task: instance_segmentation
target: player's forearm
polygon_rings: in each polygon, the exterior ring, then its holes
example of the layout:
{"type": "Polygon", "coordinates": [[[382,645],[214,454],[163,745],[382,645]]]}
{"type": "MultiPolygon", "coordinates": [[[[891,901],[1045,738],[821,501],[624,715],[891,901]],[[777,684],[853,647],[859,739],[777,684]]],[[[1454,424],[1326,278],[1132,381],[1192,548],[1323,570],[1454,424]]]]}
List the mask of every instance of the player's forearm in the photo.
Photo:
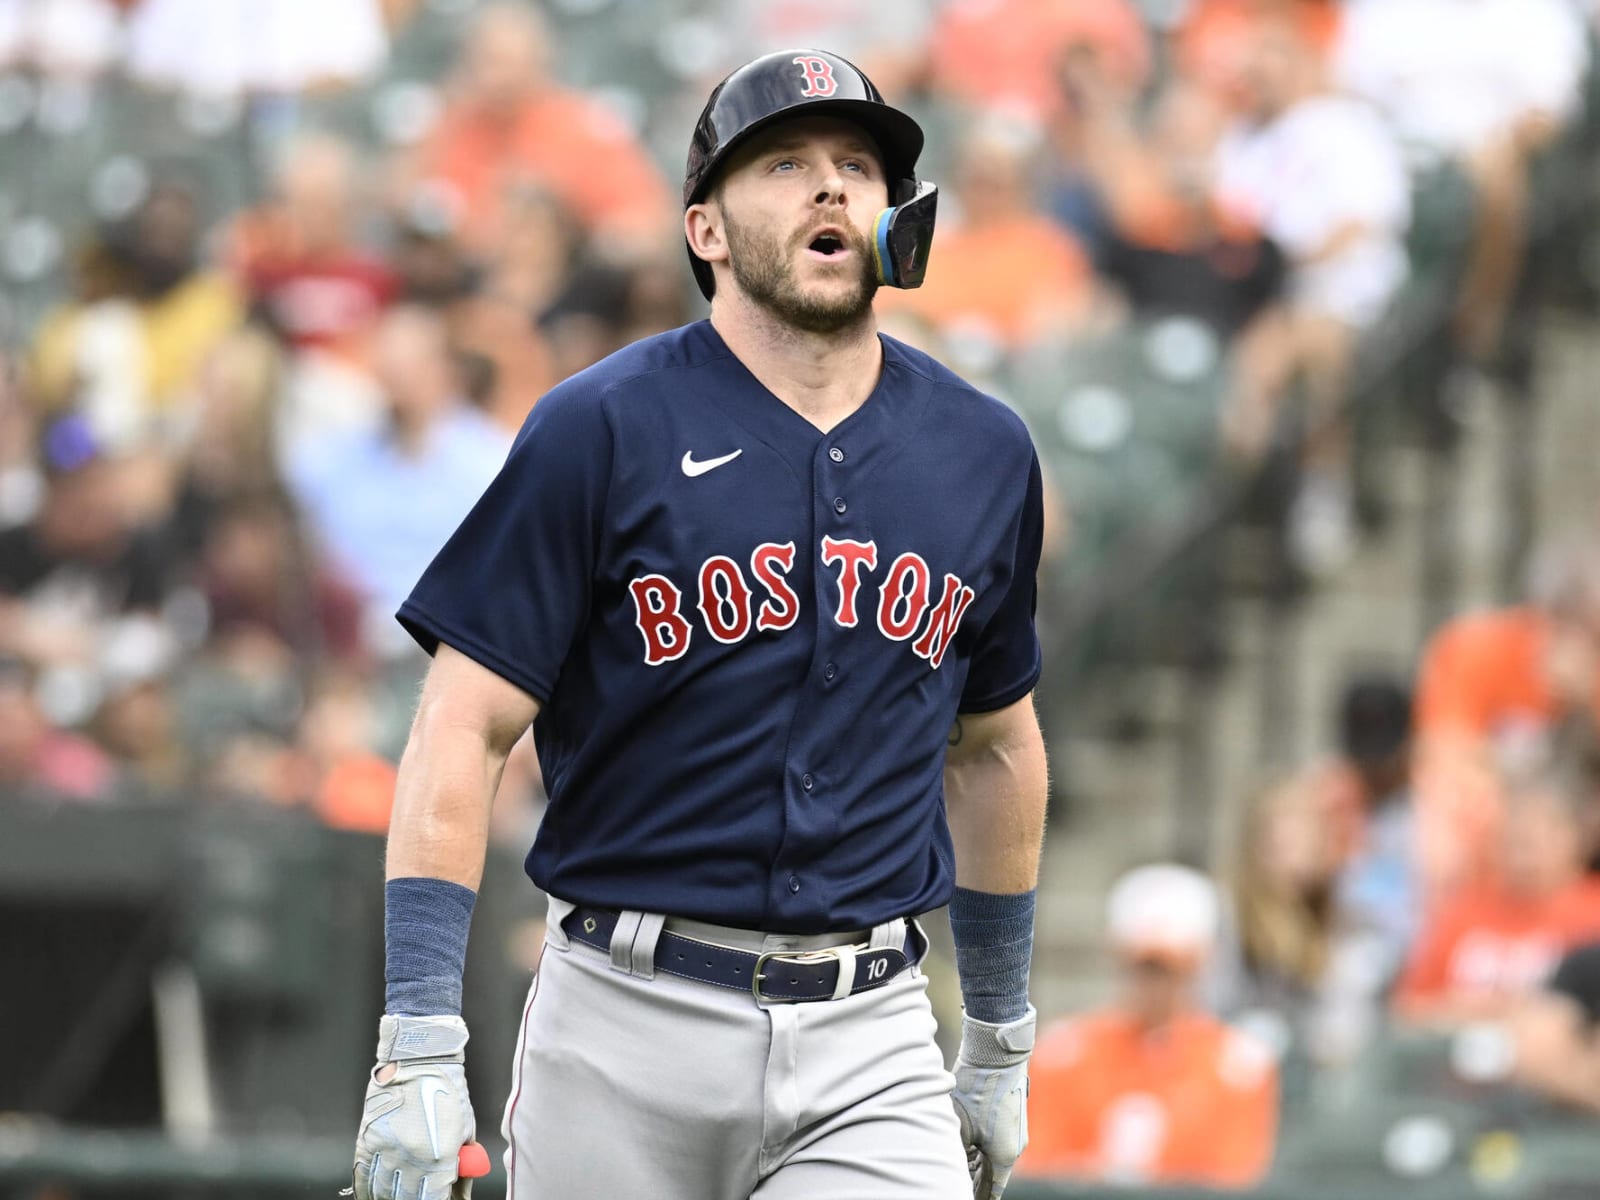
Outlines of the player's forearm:
{"type": "Polygon", "coordinates": [[[445,879],[475,890],[481,880],[492,802],[511,749],[531,718],[523,711],[501,712],[463,704],[449,686],[448,674],[460,661],[441,650],[441,661],[430,673],[399,769],[387,849],[387,878],[423,877],[445,879]]]}
{"type": "Polygon", "coordinates": [[[947,816],[956,853],[957,883],[963,888],[992,893],[1017,893],[1032,890],[1036,884],[1042,843],[1048,787],[1045,748],[1029,698],[1000,713],[958,718],[951,732],[945,774],[947,816]]]}
{"type": "Polygon", "coordinates": [[[425,877],[443,879],[476,889],[481,880],[492,800],[505,764],[505,755],[496,753],[476,731],[419,717],[401,762],[387,848],[387,878],[425,877]]]}

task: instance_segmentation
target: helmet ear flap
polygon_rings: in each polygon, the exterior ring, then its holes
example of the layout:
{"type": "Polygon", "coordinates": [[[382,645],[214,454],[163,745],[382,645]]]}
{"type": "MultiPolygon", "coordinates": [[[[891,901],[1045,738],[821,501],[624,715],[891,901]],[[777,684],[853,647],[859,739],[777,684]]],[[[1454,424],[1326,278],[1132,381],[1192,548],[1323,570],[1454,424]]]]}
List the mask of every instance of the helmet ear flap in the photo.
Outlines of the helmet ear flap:
{"type": "Polygon", "coordinates": [[[905,180],[898,190],[898,202],[895,207],[883,210],[876,218],[873,241],[875,262],[880,283],[897,288],[908,289],[920,286],[925,278],[935,223],[937,206],[937,186],[931,183],[905,180]]]}

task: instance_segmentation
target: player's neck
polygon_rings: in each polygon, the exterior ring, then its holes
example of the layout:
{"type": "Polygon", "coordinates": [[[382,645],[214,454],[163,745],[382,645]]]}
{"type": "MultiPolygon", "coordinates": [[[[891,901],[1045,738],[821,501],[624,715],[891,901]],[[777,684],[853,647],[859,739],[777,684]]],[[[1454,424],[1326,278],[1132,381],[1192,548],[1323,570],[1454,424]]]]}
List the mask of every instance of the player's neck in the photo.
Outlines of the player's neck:
{"type": "Polygon", "coordinates": [[[810,333],[784,324],[750,304],[713,306],[710,321],[726,345],[760,383],[777,398],[825,434],[856,411],[874,390],[881,370],[882,350],[871,310],[859,324],[833,334],[810,333]]]}

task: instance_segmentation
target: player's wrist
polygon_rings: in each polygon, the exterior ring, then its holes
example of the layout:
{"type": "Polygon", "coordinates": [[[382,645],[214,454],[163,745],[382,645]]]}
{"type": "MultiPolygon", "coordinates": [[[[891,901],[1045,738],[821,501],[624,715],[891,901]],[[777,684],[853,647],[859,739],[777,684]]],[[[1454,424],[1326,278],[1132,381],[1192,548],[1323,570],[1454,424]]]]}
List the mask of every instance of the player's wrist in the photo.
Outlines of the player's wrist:
{"type": "Polygon", "coordinates": [[[465,1022],[457,1015],[417,1016],[386,1014],[381,1018],[376,1060],[380,1064],[401,1063],[413,1061],[462,1061],[469,1034],[465,1022]]]}
{"type": "Polygon", "coordinates": [[[965,1015],[977,1021],[998,1026],[1018,1020],[1030,1011],[1027,994],[1028,976],[1031,963],[1036,899],[1036,891],[1011,894],[990,893],[956,887],[948,908],[965,1015]]]}
{"type": "Polygon", "coordinates": [[[390,1014],[409,1017],[456,1016],[460,1013],[467,941],[477,894],[460,884],[437,878],[410,877],[387,881],[385,892],[385,1011],[390,1014]]]}
{"type": "Polygon", "coordinates": [[[1027,1003],[1025,1013],[1020,1018],[1002,1023],[985,1022],[963,1015],[960,1060],[971,1066],[999,1068],[1013,1066],[1028,1059],[1034,1047],[1037,1019],[1036,1009],[1027,1003]]]}

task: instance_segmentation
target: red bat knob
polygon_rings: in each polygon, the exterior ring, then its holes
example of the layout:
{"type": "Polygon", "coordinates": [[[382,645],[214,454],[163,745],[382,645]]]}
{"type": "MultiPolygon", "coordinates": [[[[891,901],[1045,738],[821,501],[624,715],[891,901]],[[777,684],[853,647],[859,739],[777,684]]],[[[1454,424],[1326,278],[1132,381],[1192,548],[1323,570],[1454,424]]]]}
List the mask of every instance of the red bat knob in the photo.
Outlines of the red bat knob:
{"type": "Polygon", "coordinates": [[[462,1146],[458,1159],[458,1176],[463,1179],[474,1179],[488,1175],[490,1171],[490,1160],[485,1148],[477,1142],[471,1142],[462,1146]]]}

